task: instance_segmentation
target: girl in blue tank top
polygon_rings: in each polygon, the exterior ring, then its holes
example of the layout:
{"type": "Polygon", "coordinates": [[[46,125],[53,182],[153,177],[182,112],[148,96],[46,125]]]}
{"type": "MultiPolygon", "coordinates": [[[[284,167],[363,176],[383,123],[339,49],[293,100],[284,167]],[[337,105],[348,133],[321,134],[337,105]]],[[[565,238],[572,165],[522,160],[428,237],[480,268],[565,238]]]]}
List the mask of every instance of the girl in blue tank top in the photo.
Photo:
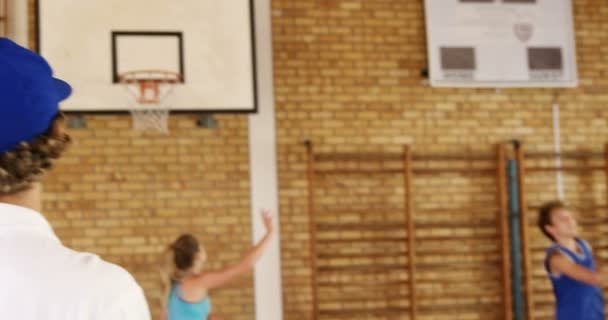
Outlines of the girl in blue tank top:
{"type": "Polygon", "coordinates": [[[538,225],[542,232],[554,242],[546,251],[545,268],[552,283],[556,301],[556,320],[605,320],[604,303],[602,292],[600,287],[608,285],[608,274],[596,272],[596,268],[590,245],[578,237],[577,224],[565,204],[559,201],[548,202],[540,208],[539,213],[538,225]]]}
{"type": "Polygon", "coordinates": [[[166,320],[211,320],[211,301],[208,295],[210,291],[220,288],[228,282],[250,270],[268,245],[274,233],[272,219],[268,211],[263,211],[263,219],[266,230],[266,235],[253,248],[249,250],[239,262],[233,265],[217,271],[203,271],[203,267],[207,257],[205,251],[199,244],[196,238],[188,234],[181,235],[169,246],[168,257],[168,266],[161,271],[163,286],[165,291],[161,319],[166,320]]]}

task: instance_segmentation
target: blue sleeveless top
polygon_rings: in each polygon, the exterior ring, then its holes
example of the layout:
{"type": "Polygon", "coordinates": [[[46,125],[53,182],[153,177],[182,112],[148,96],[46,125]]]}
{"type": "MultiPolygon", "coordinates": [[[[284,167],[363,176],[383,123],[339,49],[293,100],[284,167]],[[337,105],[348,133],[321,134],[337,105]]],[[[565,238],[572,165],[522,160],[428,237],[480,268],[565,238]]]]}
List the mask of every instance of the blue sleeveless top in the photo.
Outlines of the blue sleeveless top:
{"type": "Polygon", "coordinates": [[[167,309],[168,320],[206,320],[211,312],[211,303],[209,297],[199,302],[191,303],[184,300],[180,295],[180,288],[179,284],[174,283],[170,292],[167,309]]]}
{"type": "Polygon", "coordinates": [[[575,263],[595,272],[596,270],[595,264],[590,247],[584,240],[576,239],[576,243],[582,252],[582,254],[578,254],[558,244],[554,244],[546,250],[545,267],[553,286],[553,290],[556,298],[556,320],[605,320],[604,305],[604,301],[601,289],[597,287],[577,281],[565,275],[555,275],[551,274],[549,266],[549,257],[558,252],[570,259],[575,263]]]}

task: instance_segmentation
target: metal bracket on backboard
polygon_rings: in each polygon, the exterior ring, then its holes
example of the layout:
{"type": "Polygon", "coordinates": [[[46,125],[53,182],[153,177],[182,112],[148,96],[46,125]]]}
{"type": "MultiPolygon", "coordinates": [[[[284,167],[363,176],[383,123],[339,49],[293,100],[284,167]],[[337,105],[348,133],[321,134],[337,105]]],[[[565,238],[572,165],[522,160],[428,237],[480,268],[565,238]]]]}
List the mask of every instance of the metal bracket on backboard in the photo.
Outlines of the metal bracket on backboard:
{"type": "Polygon", "coordinates": [[[71,129],[83,129],[87,128],[87,123],[85,117],[81,114],[70,114],[67,118],[67,127],[71,129]]]}
{"type": "Polygon", "coordinates": [[[197,120],[197,127],[207,129],[215,129],[219,127],[218,123],[213,114],[206,113],[199,115],[199,116],[197,120]]]}

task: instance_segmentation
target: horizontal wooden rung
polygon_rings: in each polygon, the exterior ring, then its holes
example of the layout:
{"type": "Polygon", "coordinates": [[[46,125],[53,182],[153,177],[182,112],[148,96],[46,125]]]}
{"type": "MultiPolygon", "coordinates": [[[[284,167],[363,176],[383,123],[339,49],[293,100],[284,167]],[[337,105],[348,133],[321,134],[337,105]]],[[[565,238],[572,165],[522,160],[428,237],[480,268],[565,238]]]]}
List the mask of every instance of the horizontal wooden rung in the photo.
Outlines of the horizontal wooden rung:
{"type": "Polygon", "coordinates": [[[551,288],[541,288],[535,287],[537,288],[533,288],[533,291],[535,295],[543,294],[552,295],[553,295],[553,289],[551,288]]]}
{"type": "Polygon", "coordinates": [[[320,288],[373,288],[378,289],[383,288],[388,289],[392,288],[397,289],[403,288],[403,286],[407,286],[410,282],[407,280],[390,280],[386,281],[362,282],[358,282],[330,281],[318,281],[316,285],[320,288]]]}
{"type": "Polygon", "coordinates": [[[357,298],[373,297],[378,296],[383,296],[388,294],[392,294],[404,296],[408,296],[407,290],[409,289],[405,284],[400,286],[392,286],[385,288],[380,287],[378,288],[367,288],[364,290],[356,290],[352,288],[344,290],[346,289],[344,287],[324,288],[322,291],[321,297],[328,296],[334,297],[335,296],[357,298]]]}
{"type": "Polygon", "coordinates": [[[479,262],[461,261],[451,261],[431,263],[415,263],[417,272],[423,272],[427,270],[436,270],[447,269],[456,271],[460,271],[473,270],[471,271],[487,270],[488,273],[498,272],[503,270],[498,268],[498,258],[497,261],[488,261],[490,262],[483,261],[479,262]]]}
{"type": "Polygon", "coordinates": [[[463,248],[456,247],[450,248],[451,247],[440,246],[442,247],[426,248],[416,247],[416,256],[433,255],[465,255],[469,256],[476,255],[486,255],[490,253],[499,253],[501,248],[483,248],[475,247],[475,249],[463,248]]]}
{"type": "Polygon", "coordinates": [[[417,287],[416,297],[429,298],[435,296],[451,295],[460,296],[471,294],[474,295],[484,293],[492,293],[488,296],[494,295],[500,295],[502,291],[502,284],[496,283],[478,282],[480,283],[470,283],[456,286],[452,286],[449,288],[440,288],[417,287]]]}
{"type": "Polygon", "coordinates": [[[585,227],[600,227],[605,226],[604,223],[608,222],[608,217],[581,217],[578,219],[578,223],[582,225],[585,225],[585,227]]]}
{"type": "MultiPolygon", "coordinates": [[[[535,301],[533,304],[535,308],[536,309],[540,310],[545,309],[549,309],[553,311],[555,307],[555,300],[551,298],[543,297],[541,297],[546,299],[535,299],[535,301]]],[[[553,320],[556,318],[551,318],[551,320],[553,320]]]]}
{"type": "Polygon", "coordinates": [[[397,307],[390,307],[386,308],[352,308],[341,310],[319,310],[319,314],[325,316],[349,316],[347,317],[362,315],[367,315],[388,316],[392,315],[405,313],[409,311],[409,308],[403,307],[395,308],[397,307]]]}
{"type": "Polygon", "coordinates": [[[395,222],[391,223],[317,223],[317,231],[326,231],[357,230],[361,230],[365,231],[370,230],[402,230],[406,229],[406,224],[403,222],[395,222]]]}
{"type": "MultiPolygon", "coordinates": [[[[591,239],[595,239],[599,240],[605,238],[601,236],[597,236],[597,238],[595,237],[587,237],[587,239],[591,245],[591,246],[593,250],[608,249],[608,244],[598,243],[596,242],[598,241],[592,241],[591,239]],[[595,245],[592,243],[596,243],[595,245]]],[[[535,253],[543,252],[547,251],[545,250],[550,247],[550,244],[545,245],[535,244],[530,246],[530,250],[535,253]]],[[[544,256],[534,259],[540,261],[544,261],[544,256]]]]}
{"type": "Polygon", "coordinates": [[[387,271],[393,271],[398,270],[407,271],[408,269],[407,265],[361,265],[339,266],[327,266],[317,267],[317,272],[350,272],[369,273],[387,271]]]}
{"type": "Polygon", "coordinates": [[[427,175],[427,174],[450,173],[457,173],[470,175],[485,174],[492,173],[496,173],[497,168],[478,168],[472,167],[474,168],[427,168],[423,169],[421,168],[416,169],[416,168],[412,170],[414,174],[427,175]]]}
{"type": "MultiPolygon", "coordinates": [[[[410,238],[404,237],[362,237],[360,238],[350,238],[328,239],[321,239],[317,238],[316,241],[319,244],[330,244],[353,243],[408,243],[410,238]]],[[[446,235],[442,236],[424,235],[425,236],[417,235],[416,238],[417,242],[449,241],[462,240],[460,241],[468,240],[473,241],[483,239],[497,239],[501,237],[498,235],[465,235],[458,234],[454,235],[446,235]]]]}
{"type": "Polygon", "coordinates": [[[485,235],[467,234],[455,234],[451,235],[447,235],[437,236],[432,235],[426,236],[416,235],[416,241],[440,241],[461,240],[468,240],[491,239],[496,239],[500,238],[500,235],[496,234],[485,235]]]}
{"type": "Polygon", "coordinates": [[[606,156],[604,152],[577,151],[568,151],[566,152],[557,153],[553,152],[530,152],[524,154],[526,159],[540,159],[547,158],[551,160],[555,159],[556,157],[560,157],[563,159],[584,159],[595,158],[602,159],[606,156]]]}
{"type": "MultiPolygon", "coordinates": [[[[415,227],[420,228],[468,228],[491,227],[497,227],[497,221],[472,221],[468,222],[414,222],[415,227]]],[[[424,211],[417,211],[418,215],[424,211]]]]}
{"type": "MultiPolygon", "coordinates": [[[[373,223],[375,222],[367,223],[317,223],[317,231],[341,231],[345,230],[349,231],[352,230],[356,231],[379,230],[399,230],[406,229],[407,223],[403,221],[397,221],[389,223],[373,223]]],[[[448,228],[452,229],[457,228],[463,229],[470,228],[497,227],[497,221],[459,221],[457,222],[414,222],[414,226],[417,228],[448,228]]],[[[424,211],[419,211],[416,213],[421,213],[424,211]]]]}
{"type": "Polygon", "coordinates": [[[606,166],[563,166],[561,167],[526,167],[525,170],[527,172],[546,172],[567,171],[593,171],[606,170],[606,166]]]}
{"type": "Polygon", "coordinates": [[[481,202],[471,203],[471,206],[464,206],[452,207],[448,206],[444,207],[419,208],[416,208],[416,211],[427,212],[437,212],[439,213],[448,211],[451,212],[457,212],[459,213],[464,212],[469,213],[472,218],[479,213],[498,213],[499,210],[495,203],[481,202]]]}
{"type": "Polygon", "coordinates": [[[428,293],[421,294],[423,293],[417,293],[415,298],[424,299],[472,299],[485,298],[494,296],[499,297],[501,292],[498,288],[496,291],[478,291],[456,292],[449,292],[451,293],[445,292],[428,293]]]}
{"type": "MultiPolygon", "coordinates": [[[[356,213],[372,213],[393,212],[397,212],[402,213],[405,209],[402,207],[373,207],[369,207],[361,208],[329,208],[315,209],[313,214],[322,216],[323,215],[345,214],[356,213]]],[[[333,221],[329,223],[334,223],[333,221]]]]}
{"type": "MultiPolygon", "coordinates": [[[[584,218],[584,212],[587,211],[593,211],[597,210],[608,209],[608,205],[593,205],[589,206],[589,205],[585,206],[569,205],[569,207],[576,210],[577,211],[581,212],[582,216],[580,217],[584,218]]],[[[536,211],[540,209],[540,205],[530,205],[527,207],[529,211],[530,210],[536,211]]],[[[534,222],[536,222],[535,219],[534,222]]]]}
{"type": "Polygon", "coordinates": [[[362,303],[384,302],[387,300],[392,300],[392,301],[404,299],[408,299],[410,296],[401,294],[396,294],[393,292],[388,292],[388,291],[383,294],[377,294],[374,296],[358,296],[352,297],[345,293],[341,297],[335,298],[326,298],[322,296],[319,300],[319,304],[350,303],[362,303]]]}
{"type": "Polygon", "coordinates": [[[430,306],[420,305],[420,308],[423,310],[428,307],[429,308],[435,308],[435,310],[464,310],[469,309],[477,310],[488,309],[492,309],[501,303],[500,302],[486,301],[478,301],[480,302],[468,303],[459,303],[441,304],[437,304],[430,306]]]}
{"type": "Polygon", "coordinates": [[[534,244],[529,246],[530,250],[535,251],[545,251],[548,247],[549,249],[550,244],[534,244]]]}
{"type": "Polygon", "coordinates": [[[408,241],[408,239],[404,237],[383,237],[385,238],[377,237],[366,237],[362,238],[338,239],[316,239],[316,242],[320,244],[328,244],[349,243],[353,243],[370,242],[374,243],[383,242],[389,242],[404,243],[408,241]]]}
{"type": "Polygon", "coordinates": [[[481,161],[496,160],[496,156],[492,154],[481,155],[469,154],[461,155],[463,154],[430,154],[428,155],[412,155],[412,159],[416,161],[464,161],[481,161]]]}
{"type": "MultiPolygon", "coordinates": [[[[314,160],[318,162],[342,161],[346,162],[351,161],[404,161],[404,153],[375,153],[371,152],[369,153],[320,153],[314,154],[314,160]]],[[[463,162],[472,161],[495,161],[497,156],[488,154],[486,155],[470,155],[448,154],[423,155],[415,154],[411,156],[413,161],[459,161],[463,162]]]]}
{"type": "Polygon", "coordinates": [[[417,310],[421,313],[426,314],[448,313],[453,314],[458,314],[466,312],[477,313],[483,312],[484,313],[494,313],[498,314],[502,311],[499,303],[471,303],[467,304],[435,304],[427,306],[425,305],[421,305],[417,306],[417,310]]]}
{"type": "Polygon", "coordinates": [[[420,305],[419,307],[421,311],[427,308],[434,308],[434,310],[471,310],[471,309],[475,310],[492,309],[497,306],[501,304],[500,302],[488,301],[477,301],[479,302],[463,303],[459,303],[437,304],[432,305],[434,306],[420,305]]]}
{"type": "MultiPolygon", "coordinates": [[[[362,168],[360,169],[316,169],[314,172],[321,175],[346,175],[353,174],[351,175],[364,174],[404,174],[404,168],[380,168],[376,169],[362,168]]],[[[413,174],[424,175],[446,173],[453,173],[471,175],[485,174],[496,173],[497,168],[450,168],[447,167],[443,168],[416,168],[412,169],[413,174]]]]}
{"type": "Polygon", "coordinates": [[[319,153],[314,155],[314,160],[318,162],[342,161],[346,162],[353,161],[403,161],[405,156],[401,153],[319,153]]]}
{"type": "Polygon", "coordinates": [[[381,253],[368,253],[364,252],[358,253],[318,253],[317,256],[318,259],[372,259],[402,257],[407,256],[407,251],[388,251],[381,253]]]}
{"type": "Polygon", "coordinates": [[[326,175],[344,175],[373,174],[399,174],[403,173],[403,169],[369,169],[327,169],[315,170],[315,174],[326,175]]]}
{"type": "MultiPolygon", "coordinates": [[[[440,279],[422,278],[416,278],[416,284],[425,285],[423,284],[430,285],[439,285],[448,286],[464,284],[470,284],[472,280],[466,277],[460,278],[447,278],[449,279],[444,278],[440,279]]],[[[502,280],[502,276],[500,272],[495,272],[484,275],[484,281],[497,280],[502,280]]]]}

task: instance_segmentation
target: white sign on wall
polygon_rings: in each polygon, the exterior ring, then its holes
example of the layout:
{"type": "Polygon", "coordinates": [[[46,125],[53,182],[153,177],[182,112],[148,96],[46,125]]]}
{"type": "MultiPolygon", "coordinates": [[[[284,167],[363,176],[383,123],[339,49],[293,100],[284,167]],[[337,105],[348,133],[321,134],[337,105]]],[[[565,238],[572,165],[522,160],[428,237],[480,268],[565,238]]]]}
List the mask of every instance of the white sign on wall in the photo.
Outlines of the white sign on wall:
{"type": "Polygon", "coordinates": [[[571,0],[425,0],[430,82],[432,86],[445,87],[573,87],[577,85],[576,51],[571,0]]]}

